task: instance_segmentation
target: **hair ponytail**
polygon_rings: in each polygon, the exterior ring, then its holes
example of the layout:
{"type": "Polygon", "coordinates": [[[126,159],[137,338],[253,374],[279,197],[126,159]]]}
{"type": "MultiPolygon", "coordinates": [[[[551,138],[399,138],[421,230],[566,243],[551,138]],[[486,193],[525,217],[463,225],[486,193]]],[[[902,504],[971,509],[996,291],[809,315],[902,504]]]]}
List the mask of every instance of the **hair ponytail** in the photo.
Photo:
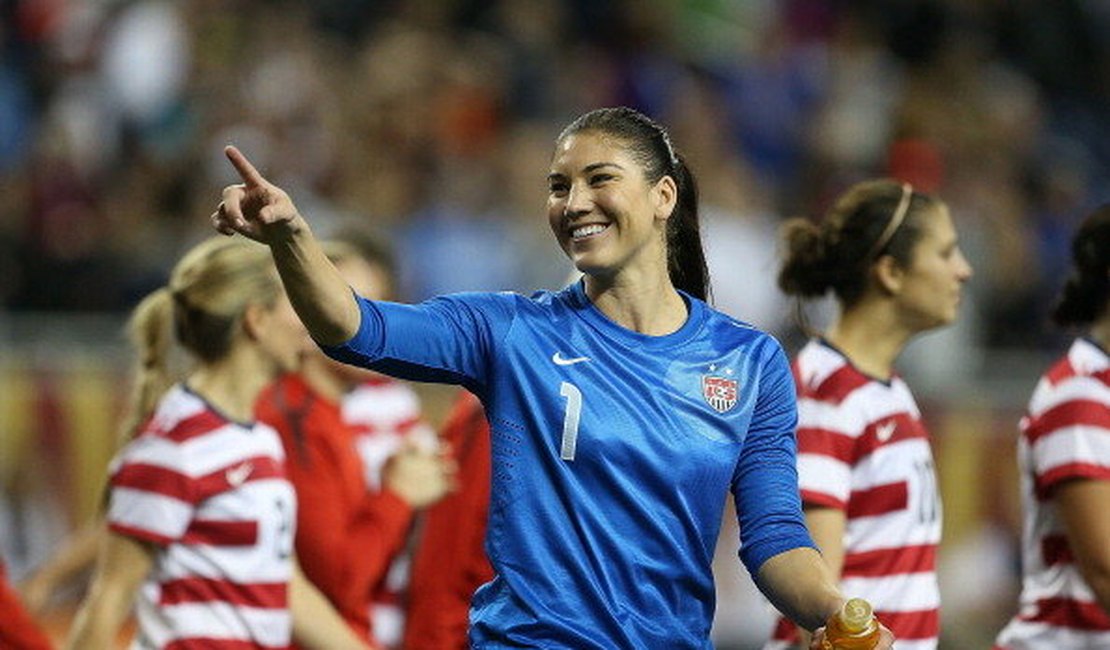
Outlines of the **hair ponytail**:
{"type": "Polygon", "coordinates": [[[191,248],[172,269],[168,285],[146,296],[133,311],[127,325],[128,338],[136,354],[131,402],[123,419],[121,431],[124,440],[132,438],[154,410],[158,401],[173,383],[182,379],[182,358],[172,353],[181,348],[203,364],[218,361],[230,352],[239,336],[241,318],[248,305],[254,303],[269,305],[280,295],[281,285],[269,253],[262,245],[239,238],[212,237],[191,248]]]}
{"type": "Polygon", "coordinates": [[[709,272],[700,233],[698,206],[698,190],[695,178],[681,156],[675,155],[674,176],[677,187],[676,205],[667,225],[668,273],[672,283],[676,288],[703,301],[709,300],[709,272]]]}
{"type": "Polygon", "coordinates": [[[777,279],[778,286],[785,294],[802,298],[815,298],[823,296],[832,285],[828,260],[828,251],[820,226],[808,219],[801,217],[796,217],[783,222],[780,231],[783,249],[783,260],[777,279]]]}
{"type": "Polygon", "coordinates": [[[123,419],[120,434],[121,440],[125,441],[134,436],[138,429],[152,413],[158,401],[176,379],[170,371],[170,358],[174,335],[173,318],[174,307],[170,291],[165,286],[150,294],[139,303],[130,316],[127,327],[128,337],[137,355],[135,368],[133,372],[131,400],[123,419]]]}

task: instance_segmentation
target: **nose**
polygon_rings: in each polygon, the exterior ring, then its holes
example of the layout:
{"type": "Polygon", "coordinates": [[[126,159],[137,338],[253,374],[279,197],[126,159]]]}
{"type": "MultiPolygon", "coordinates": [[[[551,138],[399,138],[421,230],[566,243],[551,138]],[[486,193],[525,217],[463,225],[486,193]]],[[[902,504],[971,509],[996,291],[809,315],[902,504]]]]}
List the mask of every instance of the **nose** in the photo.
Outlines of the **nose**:
{"type": "Polygon", "coordinates": [[[592,200],[589,189],[577,183],[572,183],[570,187],[564,204],[563,215],[566,218],[571,218],[589,213],[592,208],[592,200]]]}
{"type": "Polygon", "coordinates": [[[958,277],[961,282],[965,282],[973,276],[974,272],[972,267],[962,251],[958,251],[958,277]]]}

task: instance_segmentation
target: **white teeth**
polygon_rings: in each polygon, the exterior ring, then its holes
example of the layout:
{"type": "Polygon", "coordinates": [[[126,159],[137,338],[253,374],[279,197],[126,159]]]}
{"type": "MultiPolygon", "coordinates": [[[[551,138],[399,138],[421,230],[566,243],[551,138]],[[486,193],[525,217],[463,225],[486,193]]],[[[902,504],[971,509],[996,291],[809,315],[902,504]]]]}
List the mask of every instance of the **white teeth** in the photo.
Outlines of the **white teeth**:
{"type": "Polygon", "coordinates": [[[607,229],[608,225],[591,224],[572,229],[571,236],[576,239],[586,237],[600,233],[607,229]]]}

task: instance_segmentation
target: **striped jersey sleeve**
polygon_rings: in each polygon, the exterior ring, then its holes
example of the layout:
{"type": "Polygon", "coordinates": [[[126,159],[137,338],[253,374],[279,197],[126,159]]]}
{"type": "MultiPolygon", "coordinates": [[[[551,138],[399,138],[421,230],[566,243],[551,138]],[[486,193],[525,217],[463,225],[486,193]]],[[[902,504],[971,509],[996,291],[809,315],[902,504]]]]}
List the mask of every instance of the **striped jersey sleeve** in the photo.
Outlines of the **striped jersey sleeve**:
{"type": "Polygon", "coordinates": [[[1101,352],[1082,339],[1067,357],[1059,362],[1040,382],[1031,400],[1028,414],[1021,421],[1022,442],[1029,448],[1032,474],[1036,491],[1042,499],[1050,496],[1051,489],[1063,480],[1077,478],[1110,480],[1110,394],[1107,382],[1110,371],[1092,372],[1084,366],[1096,363],[1089,358],[1101,352]]]}
{"type": "Polygon", "coordinates": [[[846,400],[867,383],[866,378],[829,351],[818,348],[806,348],[811,352],[796,360],[793,368],[799,395],[798,456],[800,486],[804,503],[846,510],[851,496],[851,472],[858,459],[860,434],[867,428],[866,416],[846,400]]]}
{"type": "Polygon", "coordinates": [[[1019,612],[999,635],[996,647],[1011,650],[1023,649],[1036,650],[1069,647],[1110,647],[1110,617],[1098,605],[1094,595],[1076,567],[1052,491],[1063,481],[1075,479],[1110,480],[1110,356],[1093,341],[1079,338],[1056,364],[1040,379],[1032,395],[1026,415],[1021,419],[1018,453],[1024,517],[1022,541],[1023,578],[1019,612]]]}
{"type": "Polygon", "coordinates": [[[110,479],[111,495],[108,517],[109,526],[115,531],[163,545],[182,539],[192,520],[196,506],[206,492],[203,475],[198,477],[188,458],[188,442],[196,437],[210,434],[228,423],[217,414],[206,408],[201,400],[187,400],[175,407],[161,409],[113,463],[110,479]]]}

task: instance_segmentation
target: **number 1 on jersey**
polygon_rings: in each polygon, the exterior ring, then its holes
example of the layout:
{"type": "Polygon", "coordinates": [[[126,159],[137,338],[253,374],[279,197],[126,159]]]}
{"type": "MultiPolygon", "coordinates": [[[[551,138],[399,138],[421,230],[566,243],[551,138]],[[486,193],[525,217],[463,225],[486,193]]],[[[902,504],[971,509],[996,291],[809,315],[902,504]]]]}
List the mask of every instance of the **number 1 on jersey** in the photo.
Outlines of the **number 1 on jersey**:
{"type": "Polygon", "coordinates": [[[582,403],[582,394],[576,386],[567,382],[562,382],[560,388],[560,395],[566,399],[561,444],[561,459],[569,461],[573,461],[575,457],[577,439],[582,403]]]}

